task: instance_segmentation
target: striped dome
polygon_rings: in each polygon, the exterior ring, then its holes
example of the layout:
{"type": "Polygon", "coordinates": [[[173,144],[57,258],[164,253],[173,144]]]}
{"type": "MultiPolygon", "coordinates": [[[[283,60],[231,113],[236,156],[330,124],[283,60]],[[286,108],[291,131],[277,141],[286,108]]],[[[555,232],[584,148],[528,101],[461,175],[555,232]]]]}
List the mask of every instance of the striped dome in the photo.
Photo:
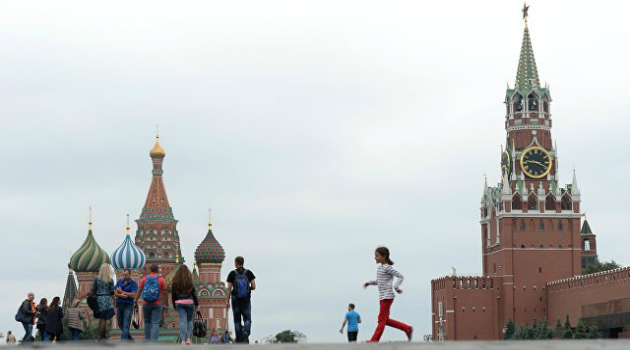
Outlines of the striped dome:
{"type": "Polygon", "coordinates": [[[225,258],[225,252],[222,246],[216,239],[213,234],[211,227],[209,227],[208,233],[203,241],[199,245],[195,252],[195,259],[197,264],[208,263],[222,263],[225,258]]]}
{"type": "Polygon", "coordinates": [[[107,253],[99,246],[94,237],[90,227],[87,237],[81,246],[72,256],[68,265],[74,272],[98,272],[102,263],[111,263],[110,258],[107,253]]]}
{"type": "Polygon", "coordinates": [[[146,257],[143,251],[138,247],[134,243],[131,239],[129,234],[127,234],[125,239],[121,245],[112,253],[111,257],[112,265],[116,271],[126,269],[138,270],[143,268],[146,261],[146,257]]]}

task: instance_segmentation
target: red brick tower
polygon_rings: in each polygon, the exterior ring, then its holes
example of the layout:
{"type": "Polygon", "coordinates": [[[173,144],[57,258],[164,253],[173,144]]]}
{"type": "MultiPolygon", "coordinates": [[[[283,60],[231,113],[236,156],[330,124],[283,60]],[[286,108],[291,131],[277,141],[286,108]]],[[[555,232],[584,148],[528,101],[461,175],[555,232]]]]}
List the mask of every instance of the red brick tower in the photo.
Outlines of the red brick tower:
{"type": "Polygon", "coordinates": [[[159,136],[156,136],[156,142],[150,153],[153,165],[152,176],[152,180],[145,204],[143,208],[139,219],[136,220],[138,227],[136,234],[135,241],[136,245],[142,249],[146,255],[148,265],[155,264],[159,264],[161,268],[161,273],[164,277],[173,270],[176,262],[176,256],[181,256],[179,237],[176,227],[178,221],[174,219],[172,209],[169,203],[163,181],[163,171],[162,166],[165,155],[165,152],[161,146],[159,140],[159,136]]]}

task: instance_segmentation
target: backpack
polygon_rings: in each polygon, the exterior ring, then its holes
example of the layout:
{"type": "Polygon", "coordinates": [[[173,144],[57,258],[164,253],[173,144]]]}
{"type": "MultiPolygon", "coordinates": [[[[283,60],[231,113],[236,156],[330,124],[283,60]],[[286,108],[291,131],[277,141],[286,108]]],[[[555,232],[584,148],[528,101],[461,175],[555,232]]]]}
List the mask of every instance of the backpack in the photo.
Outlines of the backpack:
{"type": "Polygon", "coordinates": [[[21,309],[23,304],[21,304],[17,311],[16,315],[15,316],[15,320],[18,322],[22,322],[22,320],[23,314],[21,309]]]}
{"type": "Polygon", "coordinates": [[[241,272],[235,270],[236,277],[234,284],[236,288],[236,293],[235,295],[237,299],[247,299],[250,295],[250,282],[246,275],[249,270],[245,269],[241,272]]]}
{"type": "Polygon", "coordinates": [[[158,300],[160,295],[160,292],[158,280],[159,276],[153,277],[146,275],[147,280],[142,291],[142,297],[144,301],[149,302],[154,302],[158,300]]]}

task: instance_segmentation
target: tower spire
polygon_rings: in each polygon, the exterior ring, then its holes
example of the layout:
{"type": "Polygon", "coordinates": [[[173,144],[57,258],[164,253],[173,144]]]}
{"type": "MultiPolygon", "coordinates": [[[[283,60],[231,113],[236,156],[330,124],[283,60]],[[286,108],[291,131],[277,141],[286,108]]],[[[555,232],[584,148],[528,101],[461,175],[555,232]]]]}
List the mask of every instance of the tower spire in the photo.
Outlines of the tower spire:
{"type": "Polygon", "coordinates": [[[525,3],[523,8],[524,30],[523,40],[521,50],[517,72],[515,87],[516,89],[525,90],[530,90],[534,88],[540,88],[540,84],[535,60],[528,27],[528,14],[529,6],[525,3]]]}

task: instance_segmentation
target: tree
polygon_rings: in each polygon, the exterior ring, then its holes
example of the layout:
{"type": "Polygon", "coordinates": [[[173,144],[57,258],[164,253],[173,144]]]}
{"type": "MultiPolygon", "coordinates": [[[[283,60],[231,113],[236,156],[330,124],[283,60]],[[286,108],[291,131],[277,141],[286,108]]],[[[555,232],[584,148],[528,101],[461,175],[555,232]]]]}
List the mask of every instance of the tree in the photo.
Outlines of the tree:
{"type": "Polygon", "coordinates": [[[598,326],[592,325],[588,327],[588,339],[599,339],[600,335],[598,326]]]}
{"type": "Polygon", "coordinates": [[[551,330],[549,329],[547,321],[546,320],[540,325],[542,326],[538,327],[538,333],[536,339],[551,339],[552,335],[551,330]]]}
{"type": "Polygon", "coordinates": [[[587,339],[588,337],[588,330],[582,319],[580,319],[577,324],[576,329],[574,335],[574,339],[587,339]]]}
{"type": "Polygon", "coordinates": [[[527,326],[523,329],[525,330],[525,335],[523,339],[530,340],[536,339],[535,338],[536,332],[534,328],[527,326]]]}
{"type": "Polygon", "coordinates": [[[298,331],[297,331],[286,330],[279,333],[275,336],[275,341],[279,343],[296,343],[300,340],[306,338],[306,336],[298,331]]]}
{"type": "Polygon", "coordinates": [[[621,267],[620,265],[613,260],[610,262],[601,262],[597,261],[588,265],[587,266],[583,268],[583,275],[588,274],[607,271],[616,269],[621,267]]]}
{"type": "Polygon", "coordinates": [[[562,338],[565,339],[572,339],[573,337],[573,333],[568,315],[566,315],[565,328],[562,338]]]}
{"type": "Polygon", "coordinates": [[[513,340],[516,332],[516,327],[511,318],[510,317],[507,323],[506,323],[504,336],[504,340],[513,340]]]}

